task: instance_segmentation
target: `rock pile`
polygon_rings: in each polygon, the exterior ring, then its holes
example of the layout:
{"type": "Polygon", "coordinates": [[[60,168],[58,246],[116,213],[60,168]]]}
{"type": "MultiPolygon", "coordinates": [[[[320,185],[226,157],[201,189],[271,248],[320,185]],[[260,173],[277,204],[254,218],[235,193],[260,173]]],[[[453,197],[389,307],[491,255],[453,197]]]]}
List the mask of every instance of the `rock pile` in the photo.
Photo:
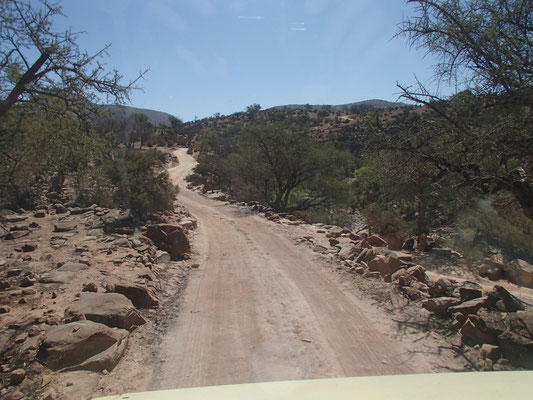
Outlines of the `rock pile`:
{"type": "Polygon", "coordinates": [[[115,367],[124,353],[135,329],[150,321],[156,314],[142,309],[159,307],[162,288],[166,286],[159,278],[164,277],[172,259],[184,259],[190,250],[186,233],[196,227],[196,222],[189,214],[179,211],[169,217],[169,223],[136,228],[129,213],[95,206],[85,208],[63,204],[55,200],[55,204],[30,213],[0,210],[0,315],[0,398],[21,398],[29,395],[51,399],[61,397],[61,390],[49,384],[51,378],[41,379],[42,374],[52,374],[50,370],[58,372],[79,371],[109,372],[115,367]],[[167,237],[158,246],[147,236],[140,233],[154,230],[151,226],[159,226],[167,237]]]}
{"type": "MultiPolygon", "coordinates": [[[[485,360],[484,368],[489,370],[499,368],[498,360],[510,359],[515,365],[528,368],[533,367],[533,312],[526,310],[524,303],[501,286],[497,285],[486,293],[478,283],[469,281],[459,282],[455,280],[441,278],[434,281],[430,280],[424,267],[416,264],[412,252],[413,244],[409,241],[402,241],[397,237],[391,237],[385,240],[377,235],[358,235],[346,230],[325,227],[322,231],[328,240],[331,248],[313,244],[312,237],[306,238],[318,253],[334,255],[349,270],[368,278],[380,278],[386,282],[390,282],[405,299],[419,305],[440,319],[450,321],[450,328],[458,332],[463,344],[467,346],[478,346],[483,349],[481,353],[485,360]]],[[[455,253],[448,249],[436,249],[440,256],[453,257],[455,253]]]]}

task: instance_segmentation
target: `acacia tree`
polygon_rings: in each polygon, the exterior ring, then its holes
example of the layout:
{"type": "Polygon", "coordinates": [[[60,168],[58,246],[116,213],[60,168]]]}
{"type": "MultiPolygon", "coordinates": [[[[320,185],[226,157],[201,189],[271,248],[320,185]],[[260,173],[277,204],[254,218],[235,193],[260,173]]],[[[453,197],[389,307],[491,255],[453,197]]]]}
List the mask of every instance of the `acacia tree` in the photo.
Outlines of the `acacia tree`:
{"type": "Polygon", "coordinates": [[[403,98],[425,106],[433,112],[422,118],[414,129],[405,129],[377,127],[381,148],[398,151],[434,166],[435,182],[446,177],[454,176],[457,187],[466,186],[485,194],[504,190],[512,194],[528,218],[533,220],[533,187],[530,180],[533,169],[533,115],[531,107],[533,103],[533,3],[526,0],[410,0],[406,2],[415,5],[415,16],[404,21],[399,27],[399,35],[407,36],[410,45],[425,49],[429,53],[437,56],[439,61],[435,70],[436,78],[455,84],[465,90],[449,99],[443,99],[431,92],[419,81],[415,87],[398,84],[403,98]]]}
{"type": "Polygon", "coordinates": [[[65,109],[81,116],[87,115],[88,111],[103,99],[108,103],[112,101],[121,104],[128,100],[131,90],[136,88],[136,83],[146,72],[141,72],[137,78],[126,83],[122,83],[122,77],[116,70],[106,71],[100,60],[108,54],[109,44],[94,54],[89,54],[78,46],[77,41],[81,33],[56,30],[53,26],[52,19],[63,15],[59,1],[49,0],[28,1],[22,0],[0,0],[0,122],[4,120],[7,114],[14,106],[31,101],[33,108],[37,106],[49,112],[51,105],[60,105],[65,109]]]}
{"type": "Polygon", "coordinates": [[[339,205],[347,199],[349,186],[346,178],[352,173],[352,159],[349,154],[335,149],[330,146],[319,146],[310,140],[305,132],[292,129],[283,123],[265,125],[259,124],[245,128],[237,139],[238,145],[235,152],[230,154],[227,158],[226,168],[235,190],[247,188],[255,199],[264,202],[277,211],[285,211],[306,210],[317,207],[327,207],[335,204],[339,205]]]}

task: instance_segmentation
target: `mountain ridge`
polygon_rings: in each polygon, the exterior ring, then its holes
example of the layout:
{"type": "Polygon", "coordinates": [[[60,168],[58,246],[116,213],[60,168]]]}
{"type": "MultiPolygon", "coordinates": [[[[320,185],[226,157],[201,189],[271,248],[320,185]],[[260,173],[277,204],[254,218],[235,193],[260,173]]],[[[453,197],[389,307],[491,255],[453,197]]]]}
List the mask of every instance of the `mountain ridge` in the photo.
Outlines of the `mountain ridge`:
{"type": "Polygon", "coordinates": [[[370,99],[361,101],[343,104],[335,105],[328,105],[324,104],[322,105],[314,104],[316,105],[306,104],[292,104],[276,106],[268,108],[267,110],[272,109],[276,110],[279,109],[304,109],[317,110],[327,108],[333,111],[340,111],[345,109],[349,109],[353,107],[368,107],[380,109],[386,109],[398,107],[404,107],[408,105],[400,102],[392,102],[384,100],[376,99],[370,99]]]}

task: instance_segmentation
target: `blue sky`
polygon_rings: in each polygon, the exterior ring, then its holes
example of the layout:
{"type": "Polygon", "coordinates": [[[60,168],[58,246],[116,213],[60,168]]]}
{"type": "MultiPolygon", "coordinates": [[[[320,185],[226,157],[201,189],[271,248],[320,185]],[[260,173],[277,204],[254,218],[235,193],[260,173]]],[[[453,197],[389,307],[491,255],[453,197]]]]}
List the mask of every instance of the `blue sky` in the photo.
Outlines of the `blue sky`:
{"type": "Polygon", "coordinates": [[[91,52],[111,42],[110,57],[105,60],[109,68],[116,68],[127,78],[133,78],[140,70],[151,68],[142,84],[145,92],[134,92],[131,106],[165,111],[186,120],[207,117],[215,113],[228,114],[245,109],[248,104],[259,103],[264,108],[285,104],[340,104],[375,98],[394,101],[399,97],[395,82],[414,83],[414,73],[424,82],[430,82],[435,61],[420,51],[408,48],[405,39],[392,39],[398,23],[413,11],[401,0],[118,0],[63,0],[63,10],[67,17],[59,26],[70,25],[74,31],[88,31],[79,41],[81,46],[91,52]]]}

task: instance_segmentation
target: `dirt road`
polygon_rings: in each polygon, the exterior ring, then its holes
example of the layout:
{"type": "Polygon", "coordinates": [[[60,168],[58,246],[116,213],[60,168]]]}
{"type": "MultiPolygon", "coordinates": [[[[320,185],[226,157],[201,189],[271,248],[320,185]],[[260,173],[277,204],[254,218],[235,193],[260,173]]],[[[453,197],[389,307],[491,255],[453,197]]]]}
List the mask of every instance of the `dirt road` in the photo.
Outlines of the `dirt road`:
{"type": "Polygon", "coordinates": [[[193,158],[180,149],[176,153],[181,164],[169,171],[173,180],[180,183],[179,201],[197,218],[199,225],[193,247],[200,260],[200,268],[192,274],[181,307],[180,316],[164,341],[161,350],[162,366],[151,387],[155,389],[294,379],[428,372],[428,366],[413,363],[402,343],[394,342],[386,324],[376,324],[372,314],[379,311],[367,304],[362,304],[352,292],[343,289],[321,265],[316,253],[304,246],[297,246],[275,228],[274,223],[235,207],[208,198],[186,189],[182,180],[196,163],[193,158]]]}

